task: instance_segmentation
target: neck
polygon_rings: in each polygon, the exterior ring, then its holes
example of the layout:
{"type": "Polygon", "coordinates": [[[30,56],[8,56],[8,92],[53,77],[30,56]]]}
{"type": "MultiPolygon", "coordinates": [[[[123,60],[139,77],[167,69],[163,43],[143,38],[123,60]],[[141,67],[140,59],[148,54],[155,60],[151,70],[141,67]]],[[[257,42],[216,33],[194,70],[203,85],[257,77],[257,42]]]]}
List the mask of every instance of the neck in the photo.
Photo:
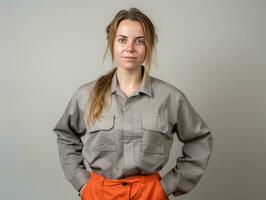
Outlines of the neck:
{"type": "Polygon", "coordinates": [[[117,75],[118,83],[120,88],[133,89],[135,89],[139,87],[141,83],[142,79],[142,67],[140,66],[133,70],[127,70],[121,67],[117,67],[117,75]]]}

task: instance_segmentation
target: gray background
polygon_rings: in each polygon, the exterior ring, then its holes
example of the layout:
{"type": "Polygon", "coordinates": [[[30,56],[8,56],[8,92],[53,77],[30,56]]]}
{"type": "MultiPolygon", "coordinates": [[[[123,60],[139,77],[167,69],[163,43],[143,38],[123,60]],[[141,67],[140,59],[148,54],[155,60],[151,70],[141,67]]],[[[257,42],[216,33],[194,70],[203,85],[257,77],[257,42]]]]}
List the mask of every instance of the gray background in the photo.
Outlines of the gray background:
{"type": "MultiPolygon", "coordinates": [[[[194,107],[212,129],[215,141],[212,157],[205,174],[195,188],[186,195],[170,199],[191,200],[266,200],[265,188],[266,182],[266,163],[265,159],[266,147],[265,125],[266,111],[266,94],[265,90],[266,80],[266,39],[266,2],[257,0],[203,0],[199,1],[181,0],[164,1],[144,0],[87,1],[27,0],[0,0],[0,70],[1,92],[0,189],[1,199],[19,199],[33,200],[60,199],[69,200],[78,199],[77,193],[64,177],[59,161],[55,134],[51,131],[61,116],[76,87],[96,78],[110,69],[110,59],[102,62],[106,42],[105,27],[120,9],[136,6],[149,16],[157,27],[159,39],[157,47],[157,64],[152,70],[152,75],[167,81],[184,91],[194,107]]],[[[176,140],[169,162],[161,172],[162,175],[175,164],[175,157],[180,155],[181,144],[176,140]]]]}

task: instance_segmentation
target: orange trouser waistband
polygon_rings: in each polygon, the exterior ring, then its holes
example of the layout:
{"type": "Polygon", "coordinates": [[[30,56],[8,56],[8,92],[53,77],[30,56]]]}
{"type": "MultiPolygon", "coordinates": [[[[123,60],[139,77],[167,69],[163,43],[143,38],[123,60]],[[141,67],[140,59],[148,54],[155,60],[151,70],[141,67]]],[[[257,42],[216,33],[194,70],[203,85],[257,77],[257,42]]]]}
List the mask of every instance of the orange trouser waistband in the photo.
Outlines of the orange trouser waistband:
{"type": "Polygon", "coordinates": [[[86,186],[81,195],[81,200],[168,200],[160,184],[160,174],[157,172],[152,174],[144,175],[138,175],[125,178],[121,179],[110,179],[101,175],[96,173],[97,172],[92,171],[89,179],[86,186]]]}
{"type": "Polygon", "coordinates": [[[115,180],[117,179],[110,179],[106,177],[100,175],[93,171],[91,174],[90,178],[92,179],[99,184],[103,184],[105,186],[124,186],[127,184],[140,183],[140,182],[144,183],[148,182],[153,179],[159,179],[161,178],[158,172],[151,174],[145,175],[141,175],[131,176],[126,178],[115,180]]]}

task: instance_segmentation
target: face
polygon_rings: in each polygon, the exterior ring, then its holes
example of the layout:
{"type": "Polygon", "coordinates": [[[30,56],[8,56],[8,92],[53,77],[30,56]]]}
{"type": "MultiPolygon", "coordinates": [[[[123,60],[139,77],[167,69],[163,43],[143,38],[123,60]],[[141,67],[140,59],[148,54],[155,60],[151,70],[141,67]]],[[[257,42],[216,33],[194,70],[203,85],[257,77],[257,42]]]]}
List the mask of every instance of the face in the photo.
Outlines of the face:
{"type": "Polygon", "coordinates": [[[127,20],[127,19],[121,21],[118,27],[114,41],[114,60],[117,67],[121,67],[128,70],[133,70],[140,66],[144,61],[145,57],[145,52],[146,50],[144,42],[144,33],[143,28],[141,23],[137,21],[127,20]]]}

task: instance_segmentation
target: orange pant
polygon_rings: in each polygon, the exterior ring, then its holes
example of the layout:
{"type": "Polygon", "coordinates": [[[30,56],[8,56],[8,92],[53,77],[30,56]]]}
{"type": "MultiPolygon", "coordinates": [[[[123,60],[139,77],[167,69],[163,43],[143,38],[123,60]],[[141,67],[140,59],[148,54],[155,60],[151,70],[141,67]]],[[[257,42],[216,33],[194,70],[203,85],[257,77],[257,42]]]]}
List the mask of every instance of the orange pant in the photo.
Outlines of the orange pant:
{"type": "Polygon", "coordinates": [[[100,175],[93,171],[88,182],[81,195],[81,200],[170,200],[166,196],[160,183],[160,175],[158,172],[153,174],[147,175],[141,175],[133,176],[122,179],[117,180],[113,179],[110,179],[100,175]]]}

